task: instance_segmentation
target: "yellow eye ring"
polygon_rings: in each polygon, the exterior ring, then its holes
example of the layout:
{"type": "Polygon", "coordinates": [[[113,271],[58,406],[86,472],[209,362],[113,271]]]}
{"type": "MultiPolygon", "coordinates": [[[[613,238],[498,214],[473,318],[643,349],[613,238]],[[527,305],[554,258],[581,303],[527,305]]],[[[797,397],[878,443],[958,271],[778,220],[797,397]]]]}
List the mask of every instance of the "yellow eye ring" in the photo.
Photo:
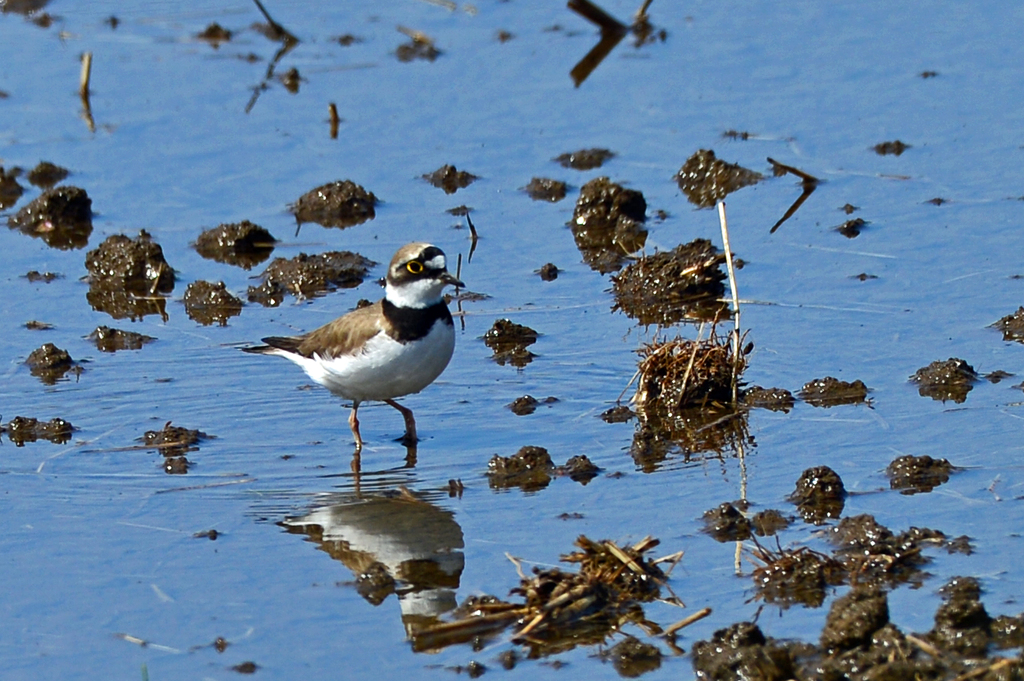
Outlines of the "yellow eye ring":
{"type": "Polygon", "coordinates": [[[406,267],[409,272],[413,274],[418,274],[422,273],[424,269],[424,265],[418,261],[414,260],[407,263],[406,267]]]}

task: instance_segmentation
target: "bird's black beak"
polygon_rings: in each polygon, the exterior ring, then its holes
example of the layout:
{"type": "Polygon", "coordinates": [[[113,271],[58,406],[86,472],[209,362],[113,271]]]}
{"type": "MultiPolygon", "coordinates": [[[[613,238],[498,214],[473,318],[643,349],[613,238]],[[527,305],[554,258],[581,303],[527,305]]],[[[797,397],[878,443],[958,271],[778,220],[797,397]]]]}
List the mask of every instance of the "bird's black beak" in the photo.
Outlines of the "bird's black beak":
{"type": "Polygon", "coordinates": [[[445,271],[438,278],[443,282],[461,288],[465,288],[465,284],[449,272],[445,271]]]}

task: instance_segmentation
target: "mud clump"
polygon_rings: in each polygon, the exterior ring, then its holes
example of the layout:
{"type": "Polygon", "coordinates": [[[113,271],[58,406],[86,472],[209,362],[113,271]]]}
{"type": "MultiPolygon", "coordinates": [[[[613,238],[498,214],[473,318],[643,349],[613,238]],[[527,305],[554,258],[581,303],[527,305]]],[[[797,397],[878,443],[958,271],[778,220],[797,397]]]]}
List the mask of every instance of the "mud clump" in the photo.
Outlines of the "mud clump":
{"type": "Polygon", "coordinates": [[[898,140],[883,142],[875,145],[872,149],[877,155],[892,155],[899,156],[905,151],[911,147],[911,145],[906,144],[897,139],[898,140]]]}
{"type": "Polygon", "coordinates": [[[706,511],[703,515],[704,526],[703,531],[719,542],[738,541],[749,539],[752,535],[752,527],[749,519],[731,503],[724,503],[717,507],[706,511]]]}
{"type": "Polygon", "coordinates": [[[199,443],[212,437],[201,431],[172,425],[169,420],[160,431],[146,431],[140,439],[146,449],[157,449],[164,457],[163,468],[167,474],[185,474],[193,463],[184,456],[189,452],[198,450],[199,443]]]}
{"type": "Polygon", "coordinates": [[[550,396],[540,400],[529,395],[525,395],[513,401],[509,406],[510,410],[515,414],[521,416],[533,414],[539,405],[543,404],[548,405],[559,402],[557,398],[550,396]]]}
{"type": "Polygon", "coordinates": [[[600,417],[605,423],[625,423],[636,417],[636,413],[626,405],[617,405],[603,412],[600,417]]]}
{"type": "Polygon", "coordinates": [[[844,596],[835,600],[826,619],[820,641],[822,649],[833,654],[870,644],[872,635],[890,622],[886,594],[871,588],[855,588],[844,596]]]}
{"type": "Polygon", "coordinates": [[[553,203],[563,200],[566,196],[568,187],[566,183],[562,181],[546,178],[533,177],[528,185],[520,189],[526,193],[535,201],[547,201],[553,203]]]}
{"type": "Polygon", "coordinates": [[[829,519],[839,518],[845,505],[846,491],[840,476],[833,470],[825,465],[806,469],[801,475],[796,484],[795,490],[788,499],[795,503],[800,514],[808,523],[821,524],[829,519]]]}
{"type": "Polygon", "coordinates": [[[243,306],[243,301],[236,297],[226,290],[224,282],[212,283],[200,280],[189,284],[184,297],[184,305],[189,318],[203,325],[218,324],[225,327],[229,318],[240,314],[243,306]]]}
{"type": "Polygon", "coordinates": [[[846,573],[842,564],[827,555],[802,547],[794,550],[779,547],[777,551],[772,551],[755,543],[756,547],[751,556],[758,563],[752,574],[757,592],[756,598],[786,608],[796,604],[814,608],[819,607],[823,604],[828,587],[842,584],[846,573]]]}
{"type": "Polygon", "coordinates": [[[526,348],[537,341],[539,334],[531,328],[524,325],[517,324],[507,319],[500,319],[495,321],[491,328],[484,334],[483,341],[493,352],[492,360],[503,366],[508,363],[517,368],[523,368],[537,356],[526,348]]]}
{"type": "Polygon", "coordinates": [[[905,455],[897,458],[890,463],[886,470],[890,483],[891,489],[898,490],[905,495],[930,492],[936,487],[948,481],[950,473],[956,469],[945,459],[934,459],[929,456],[919,456],[905,455]]]}
{"type": "Polygon", "coordinates": [[[585,485],[599,474],[603,470],[595,464],[585,455],[576,455],[567,460],[566,464],[557,468],[555,472],[559,475],[568,477],[575,482],[585,485]]]}
{"type": "Polygon", "coordinates": [[[694,644],[692,654],[693,666],[698,679],[756,679],[760,681],[786,681],[796,678],[794,660],[789,650],[767,639],[756,624],[748,622],[742,622],[714,632],[710,641],[699,641],[694,644]]]}
{"type": "Polygon", "coordinates": [[[706,239],[697,239],[687,244],[679,245],[675,249],[641,257],[611,277],[615,301],[612,311],[620,311],[644,325],[668,326],[686,319],[713,321],[729,318],[728,304],[721,299],[724,294],[724,280],[728,277],[721,267],[725,262],[725,255],[706,239]]]}
{"type": "Polygon", "coordinates": [[[159,314],[166,319],[165,300],[156,294],[169,293],[173,290],[175,282],[174,272],[165,259],[161,248],[144,229],[135,240],[123,235],[112,235],[102,242],[98,248],[87,253],[86,267],[90,274],[87,300],[95,310],[107,313],[116,319],[126,318],[137,319],[149,314],[159,314]]]}
{"type": "Polygon", "coordinates": [[[319,224],[325,227],[345,228],[357,225],[375,218],[376,196],[359,185],[349,180],[343,180],[323,185],[308,192],[299,198],[291,208],[299,225],[310,222],[319,224]]]}
{"type": "Polygon", "coordinates": [[[419,33],[410,36],[409,42],[399,45],[396,49],[395,55],[400,62],[405,63],[409,63],[416,60],[423,60],[431,62],[435,61],[442,53],[435,45],[433,41],[428,37],[419,33]]]}
{"type": "Polygon", "coordinates": [[[639,350],[638,377],[635,403],[641,412],[656,412],[670,418],[681,417],[684,411],[692,407],[703,407],[713,403],[721,405],[732,404],[733,382],[738,382],[747,365],[744,355],[734,356],[732,344],[716,337],[696,341],[678,338],[672,340],[647,344],[639,350]]]}
{"type": "Polygon", "coordinates": [[[289,293],[300,299],[316,296],[340,288],[354,288],[362,283],[372,267],[378,264],[359,254],[347,251],[334,251],[311,256],[302,253],[291,259],[275,258],[261,275],[263,282],[259,287],[250,286],[248,290],[248,300],[270,308],[280,305],[289,293]]]}
{"type": "Polygon", "coordinates": [[[247,220],[238,223],[227,223],[202,232],[195,243],[195,250],[204,258],[227,264],[241,267],[246,270],[267,260],[270,256],[277,241],[266,229],[247,220]]]}
{"type": "Polygon", "coordinates": [[[69,372],[80,372],[81,368],[71,357],[67,351],[59,348],[52,343],[46,343],[30,353],[26,361],[32,375],[36,377],[46,385],[53,385],[69,372]]]}
{"type": "Polygon", "coordinates": [[[27,178],[32,185],[45,189],[49,189],[68,177],[69,173],[67,169],[46,161],[42,161],[28,173],[27,178]]]}
{"type": "Polygon", "coordinates": [[[45,190],[41,195],[8,219],[8,225],[30,236],[41,238],[48,246],[62,250],[80,249],[86,246],[92,231],[92,217],[91,202],[85,190],[77,187],[68,186],[45,190]]]}
{"type": "Polygon", "coordinates": [[[9,440],[18,447],[23,447],[26,443],[46,440],[56,444],[64,444],[69,441],[75,428],[70,422],[60,418],[54,418],[47,422],[40,421],[35,418],[16,416],[6,424],[0,424],[0,434],[6,434],[9,440]]]}
{"type": "Polygon", "coordinates": [[[547,282],[554,281],[558,276],[561,270],[552,263],[547,263],[537,270],[537,272],[543,281],[547,282]]]}
{"type": "Polygon", "coordinates": [[[153,337],[135,332],[125,331],[105,326],[99,326],[87,337],[93,341],[101,352],[113,353],[122,350],[139,350],[142,346],[155,340],[153,337]]]}
{"type": "Polygon", "coordinates": [[[863,218],[857,218],[846,221],[833,229],[845,237],[851,239],[859,236],[861,232],[868,224],[863,218]]]}
{"type": "Polygon", "coordinates": [[[8,172],[0,165],[0,210],[5,210],[15,205],[25,190],[17,181],[21,173],[21,168],[13,168],[8,172]]]}
{"type": "Polygon", "coordinates": [[[944,402],[950,400],[958,404],[965,401],[969,392],[973,389],[973,385],[978,379],[978,375],[972,366],[962,359],[951,358],[944,361],[936,361],[916,371],[910,378],[911,382],[918,384],[918,391],[921,396],[944,402]]]}
{"type": "Polygon", "coordinates": [[[992,326],[1000,330],[1003,334],[1003,339],[1007,341],[1014,341],[1024,343],[1024,306],[1022,306],[1015,312],[1001,318],[996,322],[992,326]]]}
{"type": "Polygon", "coordinates": [[[435,187],[442,189],[445,193],[450,195],[463,188],[467,187],[475,181],[478,177],[465,171],[459,171],[455,166],[446,164],[433,172],[422,176],[428,183],[435,187]]]}
{"type": "Polygon", "coordinates": [[[826,377],[821,379],[815,379],[805,384],[798,393],[799,398],[812,406],[824,408],[847,404],[860,404],[867,400],[868,389],[862,381],[858,380],[851,382],[842,381],[832,377],[826,377]]]}
{"type": "Polygon", "coordinates": [[[767,509],[753,515],[751,519],[751,524],[752,528],[757,535],[762,537],[771,536],[788,527],[791,522],[790,518],[783,516],[779,511],[772,509],[767,509]]]}
{"type": "Polygon", "coordinates": [[[795,405],[795,399],[790,391],[780,388],[765,388],[758,386],[752,386],[743,390],[743,402],[747,407],[765,409],[772,411],[781,411],[787,414],[795,405]]]}
{"type": "Polygon", "coordinates": [[[487,474],[491,489],[503,489],[518,487],[525,492],[537,491],[550,485],[555,466],[547,450],[542,447],[532,446],[525,446],[509,457],[494,455],[488,464],[487,474]]]}
{"type": "Polygon", "coordinates": [[[35,270],[31,270],[23,276],[31,283],[43,282],[48,284],[55,280],[63,278],[63,275],[51,272],[40,272],[35,270]]]}
{"type": "Polygon", "coordinates": [[[589,170],[601,167],[605,161],[615,157],[615,153],[607,149],[597,148],[591,148],[565,153],[558,156],[553,159],[563,167],[582,171],[589,170]]]}
{"type": "Polygon", "coordinates": [[[201,32],[196,35],[197,39],[210,43],[215,49],[219,47],[220,43],[230,41],[233,35],[231,31],[222,27],[215,22],[210,24],[201,32]]]}
{"type": "Polygon", "coordinates": [[[892,586],[907,582],[919,583],[923,578],[921,567],[931,561],[922,551],[930,545],[944,549],[948,543],[946,536],[940,531],[913,527],[904,532],[896,534],[869,515],[863,514],[843,519],[829,530],[828,538],[837,548],[833,556],[841,562],[849,574],[856,575],[857,584],[880,586],[892,586]]]}
{"type": "Polygon", "coordinates": [[[763,174],[717,159],[713,150],[699,150],[687,160],[676,174],[677,183],[690,202],[701,208],[711,207],[731,193],[744,187],[755,184],[763,179],[763,174]]]}
{"type": "MultiPolygon", "coordinates": [[[[535,659],[561,653],[582,645],[600,644],[628,622],[644,621],[642,605],[660,598],[666,576],[657,563],[644,554],[659,544],[658,540],[648,537],[633,545],[620,546],[608,540],[595,541],[581,535],[575,543],[580,550],[561,557],[561,561],[580,565],[576,573],[556,568],[534,568],[531,576],[521,575],[520,585],[509,592],[519,600],[511,603],[492,596],[472,596],[460,605],[453,621],[429,625],[414,631],[411,637],[415,651],[438,650],[449,645],[472,642],[477,645],[492,638],[508,627],[517,628],[511,637],[512,643],[526,647],[526,658],[535,659]]],[[[657,654],[645,645],[628,644],[619,650],[627,669],[652,668],[657,654]],[[636,667],[625,664],[625,660],[634,660],[636,667]]],[[[518,654],[502,656],[514,663],[518,654]]]]}
{"type": "Polygon", "coordinates": [[[619,675],[625,678],[636,678],[648,672],[654,671],[660,668],[663,656],[661,650],[656,646],[641,641],[633,636],[627,635],[624,639],[600,655],[603,660],[610,661],[619,675]]]}
{"type": "Polygon", "coordinates": [[[641,249],[645,244],[648,232],[645,227],[647,204],[641,192],[625,188],[611,181],[606,177],[600,177],[586,183],[581,189],[574,210],[571,227],[576,245],[584,260],[591,268],[604,274],[622,269],[628,255],[641,249]]]}

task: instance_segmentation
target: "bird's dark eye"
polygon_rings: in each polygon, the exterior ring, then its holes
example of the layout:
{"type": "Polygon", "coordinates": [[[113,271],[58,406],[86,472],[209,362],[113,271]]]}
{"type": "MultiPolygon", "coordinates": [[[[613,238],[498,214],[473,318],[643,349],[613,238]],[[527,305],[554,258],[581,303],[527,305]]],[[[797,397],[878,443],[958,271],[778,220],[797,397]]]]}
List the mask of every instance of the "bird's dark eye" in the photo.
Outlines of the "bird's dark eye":
{"type": "Polygon", "coordinates": [[[424,269],[424,265],[420,262],[416,260],[413,260],[407,263],[406,267],[409,272],[413,274],[418,274],[422,273],[424,269]]]}

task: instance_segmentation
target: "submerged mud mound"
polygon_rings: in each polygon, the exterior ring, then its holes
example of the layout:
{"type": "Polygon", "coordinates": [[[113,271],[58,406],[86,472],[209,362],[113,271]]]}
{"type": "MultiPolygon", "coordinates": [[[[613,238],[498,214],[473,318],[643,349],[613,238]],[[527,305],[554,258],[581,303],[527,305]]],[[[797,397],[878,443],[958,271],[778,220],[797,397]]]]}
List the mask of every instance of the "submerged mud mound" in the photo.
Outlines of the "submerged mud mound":
{"type": "Polygon", "coordinates": [[[557,180],[546,178],[533,177],[528,185],[520,189],[526,193],[535,201],[547,201],[553,203],[560,201],[565,198],[567,191],[567,186],[565,182],[557,180]]]}
{"type": "Polygon", "coordinates": [[[354,288],[362,283],[372,267],[378,264],[359,254],[347,251],[334,251],[311,256],[302,253],[291,259],[275,258],[261,276],[263,283],[257,287],[250,286],[248,290],[248,300],[270,308],[281,304],[288,293],[300,299],[314,297],[339,288],[354,288]]]}
{"type": "Polygon", "coordinates": [[[589,170],[601,167],[605,161],[615,157],[615,153],[607,149],[599,148],[590,148],[562,154],[552,159],[563,167],[582,171],[589,170]]]}
{"type": "Polygon", "coordinates": [[[973,389],[973,385],[978,379],[978,375],[972,366],[962,359],[952,358],[944,361],[936,361],[918,370],[910,377],[910,381],[918,385],[919,394],[924,397],[930,397],[935,400],[944,402],[951,399],[954,403],[963,403],[966,399],[969,392],[973,389]]]}
{"type": "Polygon", "coordinates": [[[725,255],[706,239],[697,239],[687,244],[678,245],[675,249],[641,257],[611,277],[615,301],[613,311],[619,310],[644,325],[668,326],[686,319],[716,321],[730,317],[728,304],[722,300],[727,273],[721,268],[725,261],[725,255]]]}
{"type": "Polygon", "coordinates": [[[830,376],[819,379],[815,379],[805,384],[798,393],[799,397],[805,402],[815,407],[828,408],[839,405],[864,403],[867,399],[868,389],[862,381],[845,382],[830,376]]]}
{"type": "Polygon", "coordinates": [[[500,319],[495,321],[491,328],[484,334],[483,341],[493,352],[492,360],[503,366],[509,364],[518,368],[523,368],[537,356],[526,348],[537,341],[539,334],[532,328],[512,322],[507,319],[500,319]]]}
{"type": "Polygon", "coordinates": [[[945,459],[935,459],[926,455],[922,456],[904,455],[897,458],[890,463],[886,470],[890,483],[891,489],[898,490],[905,495],[930,492],[936,487],[948,481],[951,473],[956,469],[945,459]]]}
{"type": "Polygon", "coordinates": [[[86,267],[90,274],[87,300],[95,310],[107,313],[116,319],[126,318],[137,319],[149,314],[165,315],[163,298],[158,295],[172,292],[175,282],[174,272],[165,259],[161,248],[144,229],[135,240],[123,235],[112,235],[102,242],[98,248],[87,253],[86,267]]]}
{"type": "Polygon", "coordinates": [[[71,173],[67,169],[56,165],[47,161],[41,161],[28,173],[27,178],[32,185],[45,189],[51,188],[66,178],[71,173]]]}
{"type": "Polygon", "coordinates": [[[183,301],[189,318],[203,325],[218,324],[225,327],[229,318],[240,314],[244,305],[243,301],[228,292],[223,281],[215,283],[199,280],[188,285],[183,301]]]}
{"type": "Polygon", "coordinates": [[[763,175],[735,164],[727,163],[718,159],[713,151],[703,149],[698,151],[687,160],[676,174],[677,183],[690,202],[701,208],[711,207],[731,193],[744,187],[755,184],[763,179],[763,175]]]}
{"type": "Polygon", "coordinates": [[[80,373],[81,368],[71,357],[67,351],[59,348],[52,343],[46,343],[29,354],[26,363],[29,367],[30,373],[46,385],[54,385],[68,373],[73,372],[80,373]]]}
{"type": "Polygon", "coordinates": [[[581,189],[570,225],[577,246],[584,260],[591,268],[604,274],[621,269],[628,255],[641,249],[646,241],[647,231],[645,227],[647,205],[642,193],[612,182],[606,177],[600,177],[586,183],[581,189]]]}
{"type": "Polygon", "coordinates": [[[772,411],[780,411],[787,413],[795,407],[795,399],[792,393],[788,390],[780,388],[764,388],[760,386],[750,386],[743,391],[743,402],[747,407],[765,409],[772,411]]]}
{"type": "Polygon", "coordinates": [[[201,233],[195,244],[196,251],[204,258],[227,264],[241,267],[247,270],[267,260],[273,251],[276,240],[266,229],[247,220],[237,223],[225,223],[201,233]]]}
{"type": "Polygon", "coordinates": [[[475,181],[478,177],[465,171],[459,171],[455,166],[446,164],[433,172],[422,176],[428,183],[435,187],[442,189],[445,193],[450,195],[456,192],[460,189],[467,187],[475,181]]]}
{"type": "Polygon", "coordinates": [[[376,196],[359,185],[349,180],[339,180],[316,188],[303,195],[292,205],[291,209],[299,225],[310,222],[319,224],[325,227],[345,228],[357,225],[375,218],[376,196]]]}
{"type": "Polygon", "coordinates": [[[80,249],[86,246],[92,231],[92,217],[91,202],[85,190],[77,187],[68,186],[46,190],[37,198],[8,219],[8,225],[30,236],[41,238],[48,246],[63,250],[80,249]]]}
{"type": "Polygon", "coordinates": [[[16,416],[6,424],[0,424],[0,434],[5,434],[11,442],[20,448],[27,443],[46,440],[56,444],[64,444],[69,441],[75,428],[70,422],[60,418],[54,418],[47,422],[41,421],[35,418],[16,416]]]}
{"type": "Polygon", "coordinates": [[[102,352],[112,353],[122,350],[139,350],[142,346],[155,340],[153,337],[135,332],[126,331],[105,326],[99,326],[87,337],[94,341],[98,349],[102,352]]]}

